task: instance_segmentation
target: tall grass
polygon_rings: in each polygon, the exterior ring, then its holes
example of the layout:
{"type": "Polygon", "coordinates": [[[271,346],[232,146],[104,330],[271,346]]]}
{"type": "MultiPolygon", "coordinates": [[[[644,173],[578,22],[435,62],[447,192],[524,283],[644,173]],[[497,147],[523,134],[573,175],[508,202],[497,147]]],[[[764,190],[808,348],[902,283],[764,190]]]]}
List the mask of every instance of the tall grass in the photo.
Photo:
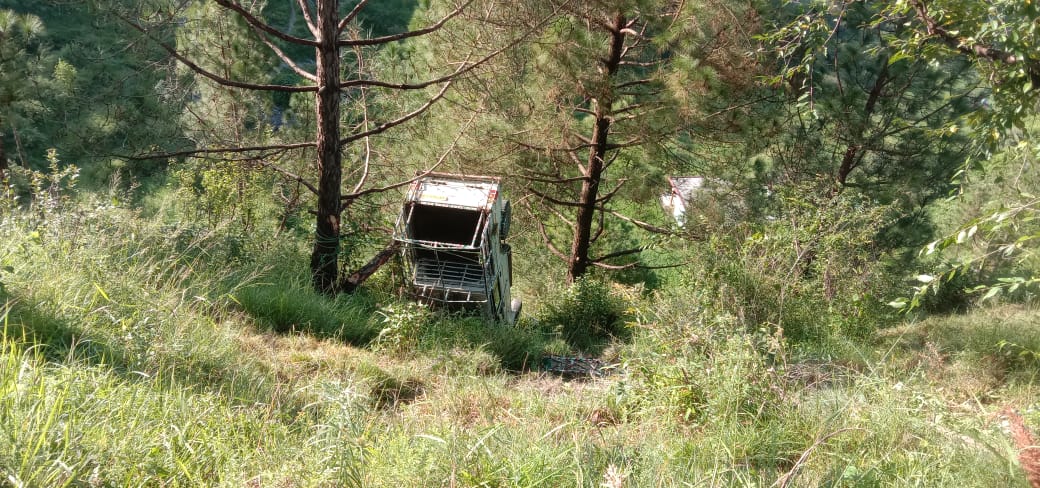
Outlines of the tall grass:
{"type": "Polygon", "coordinates": [[[597,282],[564,295],[534,297],[533,313],[516,327],[489,325],[475,317],[426,309],[379,290],[331,299],[313,294],[307,287],[305,246],[291,239],[257,246],[234,227],[202,227],[107,205],[69,203],[60,211],[4,210],[0,224],[6,238],[0,242],[0,319],[0,484],[15,486],[544,486],[1025,486],[1026,478],[1016,467],[1017,451],[994,417],[998,399],[1012,399],[1027,425],[1037,424],[1033,367],[1021,352],[1035,347],[1035,311],[992,312],[890,329],[882,336],[849,335],[841,351],[823,355],[821,342],[792,343],[769,322],[768,304],[746,302],[757,295],[707,285],[696,269],[655,294],[628,293],[597,282]],[[613,374],[597,379],[565,380],[539,372],[537,358],[546,353],[597,354],[613,363],[613,374]],[[996,329],[971,328],[971,320],[985,320],[996,329]]]}
{"type": "MultiPolygon", "coordinates": [[[[279,413],[262,404],[246,406],[217,393],[201,393],[171,377],[129,378],[102,366],[74,362],[62,364],[47,362],[38,349],[26,348],[5,336],[0,366],[0,382],[5,392],[0,403],[0,469],[11,486],[118,485],[240,486],[258,480],[273,482],[284,480],[307,483],[332,483],[344,476],[335,465],[316,462],[349,445],[349,439],[331,438],[325,433],[316,434],[309,424],[282,423],[279,413]],[[300,466],[299,459],[309,460],[300,466]]],[[[339,467],[349,471],[354,462],[350,459],[339,467]]]]}

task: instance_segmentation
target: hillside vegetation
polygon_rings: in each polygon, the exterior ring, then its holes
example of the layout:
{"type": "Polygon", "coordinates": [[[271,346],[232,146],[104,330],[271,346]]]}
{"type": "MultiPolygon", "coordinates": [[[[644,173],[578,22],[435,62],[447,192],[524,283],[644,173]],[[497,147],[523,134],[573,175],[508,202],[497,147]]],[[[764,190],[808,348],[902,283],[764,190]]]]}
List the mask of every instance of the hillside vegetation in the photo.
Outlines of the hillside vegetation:
{"type": "Polygon", "coordinates": [[[754,327],[747,317],[756,313],[753,293],[770,293],[760,277],[723,275],[733,270],[692,269],[679,283],[649,294],[617,285],[582,284],[575,302],[561,289],[539,296],[540,311],[516,328],[484,324],[480,319],[430,311],[396,298],[388,281],[358,295],[328,299],[314,293],[296,263],[304,251],[292,241],[237,240],[232,224],[210,228],[165,222],[161,200],[153,216],[95,195],[81,202],[59,201],[6,215],[0,260],[3,268],[2,450],[7,483],[30,486],[89,485],[572,486],[772,485],[879,486],[904,485],[1008,486],[1025,483],[1015,464],[1016,450],[998,415],[1004,406],[1029,407],[1037,396],[1035,358],[1018,352],[1040,349],[1039,312],[1029,305],[1008,305],[849,335],[821,303],[810,320],[815,341],[792,343],[778,331],[754,327]],[[615,368],[602,378],[567,380],[539,372],[536,361],[544,351],[572,354],[560,328],[580,326],[596,314],[609,315],[617,335],[601,353],[615,368]]]}
{"type": "MultiPolygon", "coordinates": [[[[1034,431],[1040,430],[1040,309],[1037,302],[1035,93],[1036,47],[1018,37],[1003,39],[960,2],[836,2],[825,9],[723,2],[509,3],[390,2],[343,23],[343,38],[377,40],[444,21],[452,28],[343,49],[335,152],[342,171],[330,214],[322,183],[332,160],[312,138],[323,133],[321,91],[245,92],[201,75],[170,54],[201,60],[194,68],[264,86],[309,87],[316,48],[292,40],[312,33],[296,2],[274,1],[233,11],[220,2],[0,2],[0,487],[105,486],[459,486],[716,487],[1040,486],[1034,431]],[[335,281],[386,246],[410,177],[428,171],[499,175],[513,208],[513,295],[524,298],[523,315],[512,325],[489,322],[478,314],[415,303],[403,289],[405,267],[395,258],[352,294],[335,281]],[[682,226],[659,206],[672,175],[705,175],[705,190],[692,196],[682,226]],[[322,257],[322,220],[335,216],[332,276],[322,257]],[[589,373],[560,374],[550,363],[566,359],[597,366],[589,373]],[[943,41],[975,28],[976,49],[943,41]],[[288,33],[262,43],[254,20],[288,33]]],[[[989,15],[1025,25],[1036,7],[997,1],[989,15]]],[[[345,19],[359,3],[343,2],[334,13],[345,19]]]]}

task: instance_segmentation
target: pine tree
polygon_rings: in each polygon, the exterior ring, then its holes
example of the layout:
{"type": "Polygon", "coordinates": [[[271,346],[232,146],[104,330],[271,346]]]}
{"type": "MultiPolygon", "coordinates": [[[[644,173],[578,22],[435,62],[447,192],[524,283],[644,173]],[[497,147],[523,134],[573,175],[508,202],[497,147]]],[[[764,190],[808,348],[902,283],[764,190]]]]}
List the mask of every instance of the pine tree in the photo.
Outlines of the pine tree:
{"type": "Polygon", "coordinates": [[[535,219],[548,250],[566,262],[568,280],[574,282],[591,268],[626,269],[639,263],[631,259],[644,249],[644,243],[620,247],[613,235],[621,225],[664,234],[668,230],[620,212],[615,204],[631,188],[648,179],[646,168],[675,166],[663,155],[703,118],[704,99],[742,90],[741,83],[726,84],[728,75],[735,81],[748,66],[743,55],[752,27],[746,30],[728,29],[731,20],[720,21],[722,11],[753,27],[754,11],[748,7],[725,3],[633,0],[618,2],[541,2],[563,12],[538,39],[515,58],[504,90],[520,89],[520,94],[499,95],[504,113],[512,113],[512,136],[499,136],[520,152],[517,175],[526,182],[531,214],[552,217],[535,219]],[[564,226],[566,238],[553,230],[564,226]]]}
{"type": "MultiPolygon", "coordinates": [[[[384,35],[365,35],[355,22],[369,1],[361,0],[342,10],[338,0],[297,1],[297,14],[307,26],[306,32],[299,35],[286,32],[266,21],[257,7],[232,0],[212,0],[229,14],[237,17],[250,27],[257,39],[302,80],[299,84],[242,80],[226,64],[219,69],[212,69],[166,42],[157,26],[145,26],[138,19],[146,16],[123,15],[126,21],[148,35],[197,76],[230,89],[277,93],[306,93],[314,96],[315,135],[313,140],[292,143],[196,149],[165,156],[195,156],[207,154],[237,154],[297,182],[315,194],[317,201],[315,210],[316,226],[310,265],[314,289],[330,295],[345,287],[338,276],[341,215],[345,208],[361,196],[393,187],[366,188],[367,171],[362,171],[359,181],[352,182],[352,190],[344,193],[344,175],[343,152],[345,147],[386,131],[418,117],[444,96],[453,80],[483,63],[499,51],[494,51],[482,57],[469,53],[456,53],[464,56],[460,62],[444,58],[441,72],[420,81],[394,81],[375,78],[364,66],[364,53],[368,50],[427,35],[440,29],[463,12],[469,2],[452,6],[450,12],[431,24],[408,31],[384,35]],[[365,111],[364,121],[348,134],[341,134],[342,102],[347,95],[357,90],[420,91],[429,87],[440,87],[436,94],[430,94],[421,105],[408,112],[380,121],[369,120],[365,111]],[[300,150],[314,150],[316,178],[290,171],[270,162],[271,155],[300,150]],[[313,50],[313,69],[286,54],[279,44],[313,50]],[[353,66],[343,66],[344,59],[353,62],[353,66]]],[[[165,17],[167,22],[178,16],[165,17]]]]}
{"type": "Polygon", "coordinates": [[[0,184],[7,184],[9,167],[7,153],[5,149],[5,135],[12,126],[15,114],[21,106],[36,95],[31,92],[29,80],[37,75],[33,51],[38,49],[34,42],[43,31],[43,25],[39,18],[26,14],[19,14],[9,10],[0,10],[0,184]]]}

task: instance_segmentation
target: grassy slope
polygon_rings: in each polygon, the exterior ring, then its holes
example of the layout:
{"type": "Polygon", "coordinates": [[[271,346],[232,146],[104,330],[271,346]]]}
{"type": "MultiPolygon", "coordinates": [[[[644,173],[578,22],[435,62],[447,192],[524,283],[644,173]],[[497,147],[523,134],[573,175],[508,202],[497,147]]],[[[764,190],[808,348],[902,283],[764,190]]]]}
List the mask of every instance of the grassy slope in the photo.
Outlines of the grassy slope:
{"type": "Polygon", "coordinates": [[[829,356],[741,330],[698,311],[686,290],[666,291],[647,299],[631,298],[631,340],[607,349],[623,365],[616,375],[593,381],[566,381],[534,372],[510,372],[545,347],[565,348],[534,330],[486,327],[477,320],[431,314],[377,292],[330,301],[310,294],[301,269],[307,246],[290,241],[230,242],[235,232],[172,224],[95,202],[52,212],[0,214],[3,345],[0,349],[0,467],[4,484],[34,486],[84,485],[156,486],[770,486],[787,478],[788,486],[1026,486],[997,414],[1006,404],[1020,407],[1035,426],[1036,362],[1016,352],[1039,347],[1038,310],[1009,306],[893,328],[867,343],[833,345],[816,351],[845,351],[829,356]],[[1018,344],[998,349],[1001,338],[1018,344]]]}

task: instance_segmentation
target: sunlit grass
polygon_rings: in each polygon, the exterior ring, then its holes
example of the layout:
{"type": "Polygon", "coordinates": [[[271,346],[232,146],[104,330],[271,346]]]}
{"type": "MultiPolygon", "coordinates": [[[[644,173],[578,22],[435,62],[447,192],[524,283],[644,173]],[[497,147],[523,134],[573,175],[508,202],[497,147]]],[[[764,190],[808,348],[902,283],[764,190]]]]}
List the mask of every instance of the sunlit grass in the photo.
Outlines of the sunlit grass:
{"type": "Polygon", "coordinates": [[[304,254],[295,243],[227,246],[234,229],[207,228],[148,219],[122,208],[81,206],[45,222],[11,213],[0,222],[7,238],[0,242],[3,334],[0,363],[0,484],[19,486],[609,486],[865,486],[1026,486],[997,414],[1008,402],[1036,424],[1035,366],[1026,351],[1037,350],[1036,311],[1027,307],[983,310],[886,330],[883,337],[793,345],[767,329],[751,330],[734,317],[718,313],[692,285],[648,296],[627,295],[626,308],[601,347],[616,369],[603,379],[565,380],[537,371],[542,353],[579,354],[552,318],[553,306],[539,307],[516,327],[488,325],[477,317],[424,309],[379,290],[329,300],[308,288],[304,254]]]}

